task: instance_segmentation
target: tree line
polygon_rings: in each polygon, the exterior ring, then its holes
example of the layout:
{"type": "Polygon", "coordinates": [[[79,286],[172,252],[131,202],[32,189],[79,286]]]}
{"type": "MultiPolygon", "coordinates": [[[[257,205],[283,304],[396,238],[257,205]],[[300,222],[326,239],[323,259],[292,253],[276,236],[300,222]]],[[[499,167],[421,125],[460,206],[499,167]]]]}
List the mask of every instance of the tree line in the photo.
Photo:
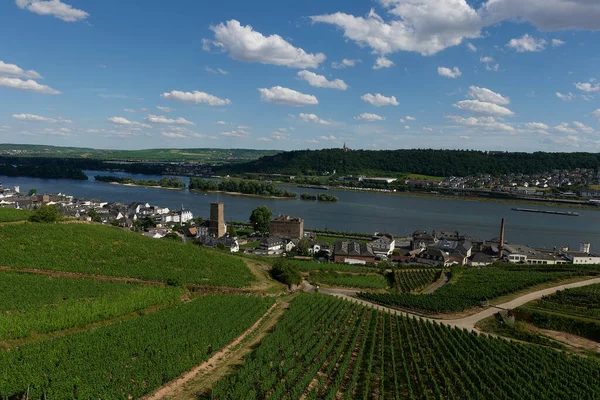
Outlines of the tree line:
{"type": "Polygon", "coordinates": [[[114,182],[122,184],[131,184],[141,186],[157,186],[165,188],[175,188],[184,189],[186,186],[184,182],[179,178],[175,177],[163,177],[159,180],[136,180],[132,178],[107,175],[99,175],[95,176],[95,181],[106,182],[114,182]]]}
{"type": "Polygon", "coordinates": [[[273,197],[296,198],[297,194],[283,189],[279,189],[272,183],[257,181],[231,179],[223,180],[220,182],[202,179],[203,178],[190,178],[189,190],[210,191],[218,191],[231,192],[255,195],[273,197]]]}
{"type": "Polygon", "coordinates": [[[549,153],[545,152],[525,153],[493,152],[466,150],[438,150],[426,149],[373,151],[369,150],[358,150],[346,152],[340,149],[325,149],[321,150],[305,150],[286,152],[271,156],[265,156],[256,161],[240,164],[217,167],[216,173],[274,173],[317,176],[325,174],[348,174],[411,173],[438,176],[464,176],[482,173],[497,175],[512,173],[521,173],[528,174],[546,172],[556,169],[570,169],[581,168],[598,169],[600,165],[600,153],[549,153]]]}

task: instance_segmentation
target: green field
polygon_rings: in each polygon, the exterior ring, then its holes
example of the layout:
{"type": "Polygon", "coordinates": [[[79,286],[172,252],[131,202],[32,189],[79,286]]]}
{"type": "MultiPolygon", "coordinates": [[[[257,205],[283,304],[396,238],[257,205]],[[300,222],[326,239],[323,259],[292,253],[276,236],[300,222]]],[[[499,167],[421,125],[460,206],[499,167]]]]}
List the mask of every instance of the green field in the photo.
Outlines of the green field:
{"type": "Polygon", "coordinates": [[[30,399],[100,399],[119,399],[138,398],[173,379],[209,358],[211,353],[227,344],[249,327],[273,304],[273,299],[256,297],[219,295],[202,297],[191,302],[119,323],[23,346],[0,352],[0,399],[24,398],[27,392],[30,399]]]}
{"type": "Polygon", "coordinates": [[[309,276],[309,281],[316,283],[324,284],[330,286],[338,286],[355,288],[376,289],[385,289],[388,285],[388,281],[382,276],[378,274],[354,274],[334,272],[318,272],[309,276]]]}
{"type": "Polygon", "coordinates": [[[183,288],[152,286],[114,282],[105,282],[88,279],[75,279],[23,273],[0,272],[0,340],[14,339],[28,336],[32,333],[47,333],[107,319],[146,309],[152,305],[174,304],[183,293],[183,288]]]}
{"type": "Polygon", "coordinates": [[[387,306],[405,308],[434,313],[463,311],[475,307],[481,306],[483,302],[523,290],[536,285],[548,282],[563,280],[582,275],[583,273],[572,271],[550,271],[534,269],[529,270],[524,267],[522,269],[494,268],[477,268],[453,271],[453,274],[461,273],[460,277],[445,285],[431,294],[416,294],[404,293],[394,294],[362,293],[358,295],[363,298],[387,306]]]}
{"type": "Polygon", "coordinates": [[[600,285],[591,285],[586,287],[569,289],[559,291],[552,295],[546,296],[541,299],[527,304],[518,308],[520,318],[524,319],[539,328],[566,332],[600,342],[600,285]]]}
{"type": "Polygon", "coordinates": [[[242,259],[207,249],[166,240],[149,239],[139,234],[108,226],[81,224],[42,224],[26,223],[24,224],[0,226],[0,265],[19,268],[31,268],[99,275],[127,277],[166,282],[197,284],[216,286],[242,287],[249,284],[255,279],[242,259]]]}
{"type": "Polygon", "coordinates": [[[349,272],[358,273],[373,272],[376,270],[370,267],[358,266],[345,264],[325,262],[321,262],[300,260],[296,260],[290,259],[289,262],[293,266],[300,271],[304,272],[319,271],[326,271],[349,272]]]}
{"type": "Polygon", "coordinates": [[[396,316],[341,299],[319,295],[303,295],[296,298],[273,332],[268,335],[257,349],[246,358],[243,366],[217,383],[208,398],[213,399],[383,399],[562,399],[593,399],[600,397],[600,363],[580,357],[574,357],[538,346],[520,344],[482,336],[442,325],[396,316]]]}
{"type": "Polygon", "coordinates": [[[8,208],[0,207],[0,222],[8,222],[23,221],[28,219],[33,213],[32,211],[24,210],[20,210],[8,208]]]}

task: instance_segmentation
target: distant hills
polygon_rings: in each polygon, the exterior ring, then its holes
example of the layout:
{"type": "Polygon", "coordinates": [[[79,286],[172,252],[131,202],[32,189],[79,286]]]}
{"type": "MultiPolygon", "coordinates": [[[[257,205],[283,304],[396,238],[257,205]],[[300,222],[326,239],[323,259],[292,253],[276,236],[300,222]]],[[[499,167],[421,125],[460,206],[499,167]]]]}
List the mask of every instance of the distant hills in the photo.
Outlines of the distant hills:
{"type": "Polygon", "coordinates": [[[0,155],[5,156],[63,158],[76,158],[100,160],[129,161],[158,162],[187,162],[210,163],[232,163],[252,161],[264,156],[274,155],[281,152],[277,150],[220,149],[212,148],[182,149],[156,149],[134,150],[110,150],[86,148],[17,144],[0,144],[0,155]]]}
{"type": "Polygon", "coordinates": [[[267,155],[256,160],[234,165],[226,165],[219,168],[217,173],[269,173],[319,175],[336,172],[336,174],[390,175],[397,176],[408,173],[436,176],[465,176],[480,173],[488,173],[494,175],[509,173],[522,173],[526,174],[546,172],[556,169],[566,169],[585,168],[598,169],[600,165],[600,153],[547,153],[543,152],[527,153],[490,152],[463,150],[429,150],[425,149],[372,151],[368,150],[357,150],[346,152],[342,149],[325,149],[323,150],[308,150],[285,152],[274,155],[267,155]]]}

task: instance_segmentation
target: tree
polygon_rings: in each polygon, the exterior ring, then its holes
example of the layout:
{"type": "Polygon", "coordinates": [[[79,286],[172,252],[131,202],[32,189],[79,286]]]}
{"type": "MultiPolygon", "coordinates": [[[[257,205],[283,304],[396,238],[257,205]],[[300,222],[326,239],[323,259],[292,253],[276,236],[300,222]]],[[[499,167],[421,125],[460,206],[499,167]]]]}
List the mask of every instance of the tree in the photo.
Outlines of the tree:
{"type": "Polygon", "coordinates": [[[29,190],[28,195],[28,196],[32,197],[30,196],[35,196],[37,193],[37,189],[34,188],[34,189],[29,190]]]}
{"type": "Polygon", "coordinates": [[[60,220],[62,216],[58,211],[55,205],[43,205],[38,208],[35,212],[29,219],[29,221],[39,223],[54,223],[60,220]]]}
{"type": "Polygon", "coordinates": [[[163,239],[169,240],[177,242],[183,242],[183,240],[178,234],[174,232],[170,232],[163,237],[163,239]]]}
{"type": "Polygon", "coordinates": [[[297,246],[297,253],[300,255],[305,256],[309,254],[310,242],[308,238],[304,237],[302,238],[301,238],[297,246]]]}
{"type": "Polygon", "coordinates": [[[294,285],[300,285],[302,281],[302,275],[296,268],[283,258],[280,258],[275,261],[272,269],[270,273],[273,278],[280,282],[285,284],[289,286],[294,285]]]}
{"type": "Polygon", "coordinates": [[[238,236],[237,230],[235,229],[234,225],[230,223],[228,226],[227,231],[228,229],[229,236],[233,238],[238,236]]]}
{"type": "Polygon", "coordinates": [[[271,219],[272,213],[266,206],[262,206],[253,210],[249,220],[252,225],[254,230],[264,234],[268,232],[271,219]]]}
{"type": "Polygon", "coordinates": [[[102,222],[102,218],[100,216],[95,210],[91,209],[88,212],[88,216],[91,217],[92,221],[97,223],[101,223],[102,222]]]}

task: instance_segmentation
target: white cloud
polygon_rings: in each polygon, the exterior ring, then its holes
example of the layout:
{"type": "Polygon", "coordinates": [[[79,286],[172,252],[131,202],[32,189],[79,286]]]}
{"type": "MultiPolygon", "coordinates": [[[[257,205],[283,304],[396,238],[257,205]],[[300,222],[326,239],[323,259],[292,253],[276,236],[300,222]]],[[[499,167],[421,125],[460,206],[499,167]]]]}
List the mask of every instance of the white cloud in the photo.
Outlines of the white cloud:
{"type": "Polygon", "coordinates": [[[514,114],[511,110],[493,103],[485,102],[478,100],[462,100],[453,105],[453,106],[459,109],[479,114],[497,116],[510,116],[514,114]]]}
{"type": "Polygon", "coordinates": [[[566,42],[562,40],[558,39],[552,39],[551,43],[552,45],[552,47],[558,47],[564,45],[566,42]]]}
{"type": "Polygon", "coordinates": [[[161,94],[161,98],[168,100],[176,101],[180,102],[196,104],[207,104],[211,106],[223,106],[231,104],[231,101],[228,99],[222,99],[207,93],[198,91],[188,92],[179,91],[173,90],[173,91],[166,93],[161,94]]]}
{"type": "Polygon", "coordinates": [[[433,130],[433,128],[429,127],[423,127],[422,130],[425,131],[432,132],[433,130]]]}
{"type": "Polygon", "coordinates": [[[162,132],[161,135],[168,138],[187,138],[187,136],[185,134],[176,132],[162,132]]]}
{"type": "Polygon", "coordinates": [[[225,22],[209,28],[214,32],[214,41],[204,41],[204,48],[210,47],[210,44],[224,51],[228,52],[230,57],[237,60],[249,62],[256,62],[296,68],[317,68],[327,57],[321,53],[313,54],[305,52],[303,49],[295,47],[278,35],[265,36],[259,32],[255,31],[250,25],[242,26],[236,19],[225,22]]]}
{"type": "Polygon", "coordinates": [[[329,125],[332,123],[329,121],[327,121],[319,118],[316,114],[312,114],[300,113],[299,116],[303,121],[318,124],[325,125],[329,125]]]}
{"type": "Polygon", "coordinates": [[[595,117],[599,119],[600,119],[600,109],[598,109],[594,111],[591,114],[591,116],[595,117]]]}
{"type": "Polygon", "coordinates": [[[389,68],[395,64],[392,61],[385,57],[377,57],[375,65],[372,67],[374,70],[378,70],[384,68],[389,68]]]}
{"type": "Polygon", "coordinates": [[[579,132],[573,128],[571,128],[569,124],[564,122],[554,127],[555,130],[561,133],[570,134],[576,134],[579,132]]]}
{"type": "Polygon", "coordinates": [[[147,122],[154,123],[166,124],[179,125],[195,125],[194,123],[185,119],[181,117],[180,118],[172,119],[162,116],[152,115],[154,114],[149,114],[146,119],[147,122]]]}
{"type": "Polygon", "coordinates": [[[37,72],[33,70],[26,71],[14,64],[9,64],[4,62],[0,60],[0,76],[10,76],[20,78],[43,79],[41,75],[37,72]]]}
{"type": "Polygon", "coordinates": [[[399,122],[404,123],[405,121],[405,119],[404,118],[400,118],[399,121],[399,122]]]}
{"type": "Polygon", "coordinates": [[[58,118],[50,118],[37,115],[33,114],[21,113],[23,114],[13,114],[12,117],[19,120],[24,121],[46,122],[47,123],[72,123],[73,121],[68,119],[58,118]]]}
{"type": "Polygon", "coordinates": [[[531,122],[525,124],[524,127],[531,130],[546,131],[549,129],[549,126],[543,123],[537,122],[531,122]]]}
{"type": "Polygon", "coordinates": [[[458,67],[453,67],[452,69],[445,67],[438,67],[437,71],[438,75],[446,77],[453,79],[455,79],[461,76],[462,74],[458,67]]]}
{"type": "Polygon", "coordinates": [[[417,119],[415,117],[409,116],[404,117],[407,119],[405,120],[414,121],[417,119]]]}
{"type": "Polygon", "coordinates": [[[499,68],[499,64],[486,64],[485,66],[488,71],[498,72],[499,68]]]}
{"type": "Polygon", "coordinates": [[[172,112],[173,111],[175,110],[169,107],[161,106],[160,106],[155,107],[161,111],[168,113],[172,112]]]}
{"type": "Polygon", "coordinates": [[[471,42],[467,43],[467,47],[471,52],[475,52],[477,51],[477,47],[471,43],[469,43],[471,42]]]}
{"type": "Polygon", "coordinates": [[[308,82],[310,86],[324,88],[330,88],[344,91],[348,89],[348,85],[344,81],[340,79],[335,79],[329,82],[326,77],[306,70],[298,71],[298,77],[308,82]]]}
{"type": "Polygon", "coordinates": [[[61,92],[50,87],[45,85],[40,84],[35,81],[31,79],[27,80],[23,80],[18,78],[0,77],[0,87],[6,87],[21,90],[34,92],[38,93],[49,94],[60,94],[61,92]]]}
{"type": "Polygon", "coordinates": [[[227,75],[230,73],[220,68],[213,69],[213,68],[207,66],[206,68],[205,66],[205,70],[208,72],[216,74],[227,75]]]}
{"type": "Polygon", "coordinates": [[[360,97],[363,101],[367,102],[376,107],[387,106],[398,106],[399,102],[396,100],[395,96],[387,97],[378,93],[374,94],[368,93],[360,97]]]}
{"type": "Polygon", "coordinates": [[[74,22],[86,19],[89,15],[88,13],[82,10],[76,9],[69,5],[61,2],[60,0],[50,0],[46,1],[38,0],[16,0],[15,3],[21,8],[39,15],[50,15],[67,22],[74,22]]]}
{"type": "Polygon", "coordinates": [[[595,81],[596,80],[590,80],[590,82],[587,82],[583,83],[579,82],[574,84],[577,89],[581,91],[588,92],[586,93],[600,92],[600,83],[595,81]]]}
{"type": "Polygon", "coordinates": [[[315,96],[302,93],[291,89],[279,86],[275,86],[270,88],[259,88],[262,102],[263,101],[275,104],[294,106],[316,105],[319,102],[315,96]]]}
{"type": "Polygon", "coordinates": [[[492,103],[500,105],[506,105],[510,103],[510,99],[492,91],[492,90],[486,88],[482,88],[475,86],[470,86],[467,96],[480,101],[492,103]]]}
{"type": "Polygon", "coordinates": [[[216,122],[218,123],[216,124],[221,125],[228,125],[229,123],[225,121],[220,120],[216,122]]]}
{"type": "Polygon", "coordinates": [[[152,128],[149,125],[133,121],[131,121],[123,117],[112,117],[107,120],[110,122],[117,125],[127,126],[129,127],[152,128]]]}
{"type": "Polygon", "coordinates": [[[249,133],[248,133],[243,130],[234,130],[230,131],[222,132],[220,134],[221,136],[232,137],[243,138],[249,136],[249,133]]]}
{"type": "Polygon", "coordinates": [[[405,125],[404,128],[406,130],[410,129],[410,126],[409,125],[405,125]]]}
{"type": "Polygon", "coordinates": [[[44,129],[42,133],[44,134],[60,136],[72,136],[72,131],[68,128],[63,128],[65,127],[56,129],[50,128],[48,128],[44,129]]]}
{"type": "Polygon", "coordinates": [[[447,118],[458,124],[469,128],[488,131],[501,132],[516,133],[516,130],[511,126],[504,123],[498,121],[493,117],[473,117],[465,118],[457,116],[448,116],[447,118]]]}
{"type": "Polygon", "coordinates": [[[555,95],[562,100],[566,101],[570,101],[573,100],[574,96],[572,93],[565,94],[559,93],[561,92],[556,92],[555,95]]]}
{"type": "Polygon", "coordinates": [[[576,128],[577,129],[582,132],[585,133],[591,134],[595,132],[596,131],[592,128],[578,121],[574,121],[573,124],[576,128]]]}
{"type": "Polygon", "coordinates": [[[515,50],[520,53],[525,52],[536,52],[544,50],[546,47],[547,42],[543,39],[538,39],[531,37],[528,33],[519,38],[512,38],[506,46],[515,50]]]}
{"type": "Polygon", "coordinates": [[[124,111],[125,112],[134,113],[137,111],[134,109],[125,108],[124,111]]]}
{"type": "Polygon", "coordinates": [[[354,117],[355,120],[370,121],[381,121],[385,120],[385,117],[380,116],[376,114],[368,113],[363,113],[358,116],[354,117]]]}
{"type": "Polygon", "coordinates": [[[480,58],[480,62],[485,63],[494,63],[495,59],[489,56],[483,56],[481,57],[480,58]]]}
{"type": "Polygon", "coordinates": [[[362,60],[358,59],[345,59],[345,58],[340,62],[332,62],[331,64],[332,68],[339,69],[353,67],[358,63],[362,62],[362,60]]]}

